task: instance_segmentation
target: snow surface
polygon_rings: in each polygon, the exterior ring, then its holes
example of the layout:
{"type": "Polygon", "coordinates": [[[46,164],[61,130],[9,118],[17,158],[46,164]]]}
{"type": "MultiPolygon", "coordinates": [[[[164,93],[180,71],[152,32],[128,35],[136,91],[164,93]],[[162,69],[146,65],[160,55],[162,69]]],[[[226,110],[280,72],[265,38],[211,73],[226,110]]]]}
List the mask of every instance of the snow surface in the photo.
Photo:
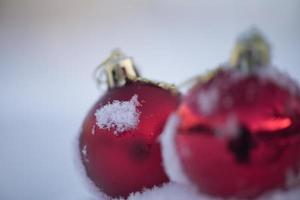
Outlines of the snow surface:
{"type": "Polygon", "coordinates": [[[129,101],[121,101],[115,100],[111,103],[109,103],[97,110],[95,114],[97,122],[96,122],[99,128],[104,129],[115,129],[114,134],[117,135],[123,132],[128,130],[135,129],[139,122],[140,111],[136,108],[141,105],[138,100],[138,95],[134,95],[129,101]]]}
{"type": "Polygon", "coordinates": [[[176,114],[172,114],[167,121],[163,132],[160,139],[161,139],[162,148],[163,164],[167,174],[171,180],[181,183],[189,184],[190,182],[184,173],[178,157],[178,154],[176,150],[175,139],[176,129],[179,119],[177,115],[176,114]]]}
{"type": "Polygon", "coordinates": [[[81,152],[84,160],[85,162],[89,162],[89,160],[87,156],[88,155],[87,146],[88,145],[84,145],[84,146],[81,152]]]}
{"type": "MultiPolygon", "coordinates": [[[[197,192],[195,188],[192,187],[185,184],[181,184],[173,182],[171,182],[159,187],[154,187],[151,189],[147,189],[141,192],[132,193],[128,198],[128,200],[224,200],[224,199],[216,197],[209,196],[205,194],[197,192]]],[[[300,194],[300,189],[296,188],[288,191],[284,191],[278,190],[262,196],[255,200],[299,200],[300,194]]],[[[232,198],[229,200],[236,200],[238,199],[232,198]]],[[[117,199],[121,200],[122,198],[117,199]]]]}
{"type": "Polygon", "coordinates": [[[199,195],[193,187],[188,186],[184,184],[180,184],[172,182],[167,184],[166,184],[161,187],[155,187],[151,189],[145,190],[146,191],[139,193],[141,192],[134,193],[129,196],[128,200],[217,200],[216,198],[212,198],[205,195],[199,195]]]}

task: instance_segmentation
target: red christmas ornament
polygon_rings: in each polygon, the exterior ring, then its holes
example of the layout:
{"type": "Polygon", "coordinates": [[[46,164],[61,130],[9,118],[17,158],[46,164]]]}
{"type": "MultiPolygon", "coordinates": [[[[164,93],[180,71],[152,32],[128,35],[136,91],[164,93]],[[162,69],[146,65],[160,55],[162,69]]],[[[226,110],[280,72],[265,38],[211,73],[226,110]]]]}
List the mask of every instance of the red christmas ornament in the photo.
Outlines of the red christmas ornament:
{"type": "Polygon", "coordinates": [[[236,68],[224,68],[217,71],[208,81],[200,82],[193,87],[183,101],[178,112],[180,122],[175,139],[177,152],[184,172],[190,181],[195,184],[200,191],[213,195],[222,197],[253,198],[261,194],[278,188],[285,189],[300,182],[294,181],[295,177],[300,177],[300,95],[298,85],[287,76],[269,66],[269,47],[260,35],[254,33],[250,38],[240,40],[237,46],[232,63],[236,68]]]}
{"type": "Polygon", "coordinates": [[[168,181],[161,162],[160,146],[158,142],[158,138],[170,113],[175,111],[179,103],[180,97],[173,88],[165,84],[159,84],[139,78],[131,60],[121,55],[120,52],[114,52],[110,58],[104,64],[108,77],[107,79],[109,88],[106,92],[94,106],[85,119],[80,137],[80,147],[81,157],[88,176],[100,190],[112,197],[126,197],[133,192],[140,191],[144,188],[156,186],[168,181]]]}

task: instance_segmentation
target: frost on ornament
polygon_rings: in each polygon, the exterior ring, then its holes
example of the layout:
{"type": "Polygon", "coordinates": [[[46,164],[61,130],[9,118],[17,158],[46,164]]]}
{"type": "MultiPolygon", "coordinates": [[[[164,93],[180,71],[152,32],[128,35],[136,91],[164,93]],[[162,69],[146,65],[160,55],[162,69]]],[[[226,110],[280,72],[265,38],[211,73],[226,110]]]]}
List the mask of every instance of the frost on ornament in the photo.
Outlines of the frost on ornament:
{"type": "MultiPolygon", "coordinates": [[[[220,69],[223,71],[229,71],[233,72],[230,75],[230,79],[226,80],[229,81],[235,82],[246,78],[253,75],[257,76],[260,80],[262,82],[272,81],[273,82],[279,85],[281,88],[286,89],[292,94],[295,95],[295,94],[299,94],[299,86],[298,88],[299,83],[298,81],[294,79],[287,73],[280,70],[275,66],[269,66],[254,68],[250,73],[238,70],[232,71],[231,70],[231,69],[226,66],[222,66],[220,69]]],[[[219,82],[216,84],[224,84],[219,82]]]]}
{"type": "Polygon", "coordinates": [[[262,79],[260,80],[269,80],[275,82],[281,87],[286,89],[289,90],[290,93],[294,95],[299,94],[299,86],[298,88],[299,83],[295,80],[290,77],[289,74],[279,71],[276,67],[272,66],[273,67],[264,67],[260,69],[257,69],[256,74],[257,75],[262,79]]]}
{"type": "Polygon", "coordinates": [[[200,92],[198,95],[198,103],[201,113],[205,115],[209,115],[214,112],[215,109],[217,104],[218,104],[219,98],[219,92],[216,87],[215,88],[200,92]]]}
{"type": "Polygon", "coordinates": [[[87,146],[85,145],[82,150],[81,152],[83,156],[85,162],[89,162],[89,159],[87,157],[87,146]]]}
{"type": "Polygon", "coordinates": [[[136,108],[141,105],[138,100],[138,95],[134,95],[129,101],[121,101],[115,100],[111,103],[109,103],[105,105],[99,109],[95,112],[97,126],[102,129],[115,129],[114,134],[117,135],[125,131],[131,130],[136,128],[139,122],[140,111],[136,108]]]}

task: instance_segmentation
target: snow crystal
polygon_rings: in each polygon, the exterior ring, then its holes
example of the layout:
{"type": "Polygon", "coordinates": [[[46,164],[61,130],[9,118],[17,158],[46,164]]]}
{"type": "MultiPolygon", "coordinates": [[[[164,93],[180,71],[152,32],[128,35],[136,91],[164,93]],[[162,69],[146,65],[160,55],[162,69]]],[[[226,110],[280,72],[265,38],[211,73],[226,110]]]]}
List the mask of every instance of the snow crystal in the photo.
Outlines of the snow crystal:
{"type": "Polygon", "coordinates": [[[213,88],[205,91],[201,91],[198,95],[198,105],[202,114],[204,115],[208,115],[212,114],[215,110],[217,103],[218,105],[219,99],[219,92],[217,88],[213,88]]]}
{"type": "Polygon", "coordinates": [[[176,128],[179,121],[179,119],[177,115],[176,114],[172,114],[169,118],[165,126],[165,128],[160,138],[161,139],[162,149],[163,162],[166,172],[170,179],[176,182],[188,184],[190,183],[188,179],[185,175],[181,166],[180,161],[176,154],[178,154],[176,150],[175,139],[176,128]]]}
{"type": "MultiPolygon", "coordinates": [[[[282,87],[287,89],[293,94],[300,91],[299,90],[299,82],[291,77],[288,73],[279,69],[275,66],[269,65],[271,66],[258,66],[254,68],[251,72],[247,71],[239,70],[234,70],[230,75],[231,80],[235,82],[236,81],[240,80],[249,76],[250,75],[256,75],[262,80],[268,80],[272,81],[276,83],[282,87]]],[[[220,67],[224,69],[225,70],[231,70],[225,65],[220,67]]]]}
{"type": "Polygon", "coordinates": [[[82,153],[85,157],[87,154],[87,146],[85,145],[82,150],[82,153]]]}
{"type": "Polygon", "coordinates": [[[116,135],[120,133],[131,129],[135,129],[139,123],[139,119],[140,113],[137,108],[137,107],[142,105],[138,102],[138,97],[139,96],[135,95],[129,100],[131,101],[121,101],[115,100],[111,103],[109,103],[105,105],[96,111],[95,115],[96,117],[98,127],[104,129],[109,129],[113,128],[115,129],[114,134],[116,135]]]}
{"type": "Polygon", "coordinates": [[[257,198],[257,200],[299,200],[300,198],[300,188],[299,187],[296,187],[286,191],[280,190],[273,191],[269,193],[264,195],[261,197],[257,198]]]}
{"type": "Polygon", "coordinates": [[[84,146],[81,152],[82,152],[83,157],[85,162],[89,162],[89,161],[87,157],[87,147],[85,144],[84,146]]]}
{"type": "MultiPolygon", "coordinates": [[[[184,200],[226,200],[222,198],[213,197],[199,192],[193,187],[183,184],[171,182],[159,187],[156,186],[150,189],[146,189],[141,192],[131,193],[127,200],[184,200]]],[[[253,200],[299,200],[300,194],[300,188],[295,188],[287,191],[276,190],[255,199],[253,200]]],[[[93,199],[104,200],[109,200],[112,199],[103,193],[102,193],[97,189],[95,189],[91,182],[88,184],[94,188],[89,188],[94,197],[93,199]]],[[[123,198],[116,198],[112,200],[126,200],[123,198]]],[[[239,199],[233,198],[228,198],[231,200],[237,200],[239,199]]]]}
{"type": "MultiPolygon", "coordinates": [[[[208,200],[208,197],[204,195],[198,195],[196,189],[189,186],[172,182],[159,187],[155,187],[151,189],[148,189],[142,192],[140,192],[134,193],[129,196],[128,200],[168,200],[166,199],[173,200],[208,200]]],[[[212,198],[211,198],[210,200],[217,200],[212,198]]]]}
{"type": "MultiPolygon", "coordinates": [[[[145,189],[144,191],[140,192],[133,193],[129,196],[127,200],[168,200],[166,199],[175,200],[226,200],[222,198],[213,197],[199,192],[193,187],[183,184],[171,182],[159,187],[154,187],[150,189],[145,189]]],[[[288,191],[276,190],[255,199],[257,200],[299,200],[300,194],[300,188],[295,188],[288,191]]],[[[228,198],[231,200],[239,200],[236,198],[228,198]]],[[[119,198],[113,200],[123,200],[125,199],[119,198]]]]}

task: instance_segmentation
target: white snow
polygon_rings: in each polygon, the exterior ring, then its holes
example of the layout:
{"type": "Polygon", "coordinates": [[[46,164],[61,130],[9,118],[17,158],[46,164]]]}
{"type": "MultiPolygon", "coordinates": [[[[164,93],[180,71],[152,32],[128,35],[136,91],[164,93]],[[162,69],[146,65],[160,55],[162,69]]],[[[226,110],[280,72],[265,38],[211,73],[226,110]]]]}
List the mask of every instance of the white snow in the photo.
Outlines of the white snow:
{"type": "Polygon", "coordinates": [[[82,150],[82,153],[85,157],[87,154],[87,146],[85,145],[82,150]]]}
{"type": "Polygon", "coordinates": [[[215,110],[217,103],[218,105],[219,99],[219,92],[217,88],[215,87],[204,91],[201,91],[198,95],[198,105],[200,110],[203,115],[208,115],[212,114],[215,110]]]}
{"type": "MultiPolygon", "coordinates": [[[[218,197],[214,197],[201,193],[197,192],[195,188],[188,185],[172,182],[169,183],[164,185],[160,187],[155,187],[151,189],[147,189],[142,192],[133,193],[129,196],[128,200],[226,200],[218,197]]],[[[279,190],[273,191],[264,195],[260,197],[256,198],[256,200],[299,200],[300,194],[300,188],[293,188],[292,190],[286,191],[279,190]]],[[[230,198],[230,200],[239,200],[234,198],[230,198]]]]}
{"type": "MultiPolygon", "coordinates": [[[[289,73],[288,73],[281,69],[279,69],[275,66],[271,65],[269,66],[261,66],[255,67],[250,73],[249,71],[237,70],[233,71],[230,76],[231,80],[234,81],[234,82],[247,77],[248,76],[253,74],[259,77],[261,81],[267,80],[272,81],[276,83],[283,88],[287,89],[293,94],[300,91],[299,90],[299,81],[292,78],[289,73]]],[[[231,69],[229,67],[228,69],[228,64],[225,64],[220,67],[224,69],[225,70],[231,69]]]]}
{"type": "MultiPolygon", "coordinates": [[[[204,195],[199,195],[196,190],[192,187],[182,184],[172,182],[159,187],[155,187],[151,189],[148,189],[143,192],[140,192],[134,193],[129,196],[128,200],[208,200],[209,198],[208,196],[204,195]]],[[[211,200],[215,200],[217,199],[211,198],[209,199],[211,200]]]]}
{"type": "Polygon", "coordinates": [[[180,163],[180,161],[177,155],[175,140],[176,128],[179,121],[179,117],[175,114],[171,114],[166,124],[163,132],[160,138],[162,147],[163,164],[165,168],[166,172],[170,179],[176,182],[187,184],[190,184],[190,182],[184,173],[184,172],[180,163]]]}
{"type": "Polygon", "coordinates": [[[83,156],[85,162],[89,162],[89,159],[87,157],[87,147],[85,144],[81,152],[83,156]]]}
{"type": "MultiPolygon", "coordinates": [[[[221,198],[214,197],[201,193],[197,192],[195,188],[184,184],[174,183],[176,182],[171,182],[159,187],[154,187],[150,189],[146,189],[141,192],[132,193],[128,198],[128,200],[225,200],[221,198]]],[[[289,191],[283,191],[277,190],[264,195],[255,200],[299,200],[300,194],[300,188],[296,188],[289,191]]],[[[238,200],[235,198],[230,198],[230,200],[238,200]]],[[[123,200],[121,197],[117,200],[123,200]]]]}
{"type": "MultiPolygon", "coordinates": [[[[299,88],[299,82],[291,77],[288,73],[285,72],[281,69],[279,69],[275,66],[266,66],[262,67],[256,67],[250,74],[248,71],[236,70],[230,75],[231,80],[234,81],[234,82],[247,77],[254,74],[255,75],[262,81],[271,81],[277,84],[281,87],[287,89],[292,94],[298,94],[300,93],[299,88]]],[[[226,65],[222,66],[225,70],[228,69],[226,65]]]]}
{"type": "Polygon", "coordinates": [[[297,187],[296,187],[287,191],[279,190],[273,191],[268,194],[266,194],[261,197],[257,198],[257,200],[299,200],[300,198],[300,190],[299,186],[297,187]]]}
{"type": "MultiPolygon", "coordinates": [[[[214,197],[201,193],[197,192],[195,188],[186,185],[173,182],[171,182],[159,187],[154,187],[150,189],[146,189],[143,191],[130,194],[127,200],[225,200],[225,199],[214,197]]],[[[299,200],[300,194],[300,188],[294,188],[294,189],[287,191],[276,190],[268,194],[266,194],[256,199],[257,200],[299,200]]],[[[95,200],[97,199],[102,200],[109,200],[110,198],[104,194],[103,194],[98,191],[92,190],[92,192],[96,197],[91,199],[95,200]]],[[[123,198],[116,198],[112,200],[126,200],[123,198]]],[[[234,198],[230,198],[230,200],[239,200],[234,198]]]]}
{"type": "Polygon", "coordinates": [[[111,103],[109,103],[97,110],[95,114],[98,127],[102,129],[114,129],[114,134],[117,135],[125,131],[129,130],[134,129],[138,126],[139,120],[140,112],[137,107],[141,105],[138,100],[138,95],[134,95],[129,101],[121,101],[115,100],[111,103]]]}

